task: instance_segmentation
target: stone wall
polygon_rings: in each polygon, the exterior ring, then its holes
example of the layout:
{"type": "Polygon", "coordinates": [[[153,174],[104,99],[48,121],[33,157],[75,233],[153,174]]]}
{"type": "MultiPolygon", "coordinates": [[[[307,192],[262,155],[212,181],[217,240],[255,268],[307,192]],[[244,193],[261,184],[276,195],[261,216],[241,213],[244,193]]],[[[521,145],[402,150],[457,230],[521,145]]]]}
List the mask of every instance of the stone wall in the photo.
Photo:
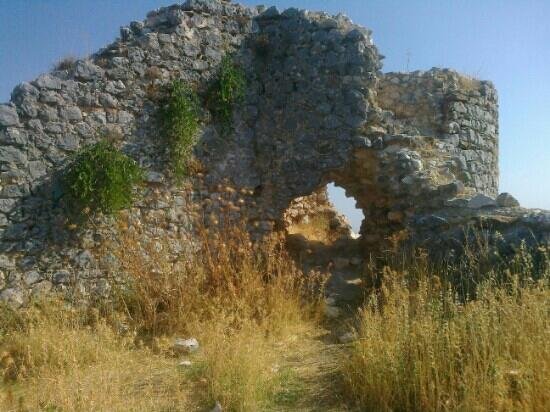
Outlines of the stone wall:
{"type": "Polygon", "coordinates": [[[426,72],[398,73],[388,73],[380,78],[377,97],[380,107],[392,111],[394,117],[390,123],[394,132],[428,136],[437,138],[449,157],[444,166],[442,173],[446,175],[456,175],[472,193],[476,192],[494,196],[498,195],[498,108],[496,91],[490,82],[473,79],[450,70],[433,69],[426,72]]]}
{"type": "Polygon", "coordinates": [[[321,241],[325,243],[332,243],[339,239],[351,239],[353,235],[350,223],[345,216],[341,215],[330,201],[326,187],[315,192],[308,196],[300,197],[293,200],[284,214],[283,220],[285,232],[291,235],[296,234],[304,236],[305,240],[314,240],[321,241]],[[313,230],[306,230],[309,226],[313,226],[313,230]],[[310,239],[312,234],[315,239],[310,239]]]}
{"type": "MultiPolygon", "coordinates": [[[[0,106],[0,156],[1,178],[0,205],[0,286],[2,299],[19,306],[31,295],[54,290],[77,290],[84,295],[107,293],[110,287],[103,264],[113,256],[97,256],[97,248],[117,235],[117,229],[112,219],[102,218],[82,228],[68,226],[58,174],[70,155],[83,146],[96,142],[106,135],[117,140],[123,151],[135,159],[146,171],[146,184],[135,207],[118,217],[128,225],[141,229],[146,240],[165,238],[179,239],[190,231],[191,209],[205,196],[200,184],[190,181],[183,185],[174,185],[167,170],[167,149],[159,135],[155,115],[158,104],[158,91],[173,79],[180,79],[197,88],[205,87],[214,74],[223,55],[239,47],[254,27],[252,19],[259,11],[236,5],[211,1],[190,1],[183,5],[177,5],[151,12],[144,21],[138,21],[122,28],[120,38],[95,54],[68,67],[42,75],[33,81],[15,86],[10,104],[0,106]]],[[[174,246],[174,253],[181,253],[184,243],[174,246]]]]}
{"type": "Polygon", "coordinates": [[[308,196],[333,182],[347,190],[366,214],[361,231],[367,252],[380,249],[389,236],[412,226],[421,217],[445,208],[450,198],[467,201],[477,193],[495,196],[498,190],[497,144],[498,138],[496,90],[489,82],[478,82],[448,70],[433,69],[427,72],[381,74],[381,61],[369,30],[352,23],[347,17],[292,9],[280,13],[276,8],[249,8],[221,0],[191,0],[149,13],[146,19],[122,28],[118,39],[95,54],[15,87],[10,103],[0,106],[0,298],[18,307],[31,295],[56,290],[102,295],[109,292],[110,282],[106,276],[114,257],[97,253],[105,242],[116,239],[120,222],[129,230],[138,228],[145,242],[173,238],[171,254],[184,254],[197,218],[213,228],[224,219],[245,219],[255,237],[284,227],[284,213],[296,198],[308,196]],[[247,81],[245,101],[234,111],[232,133],[224,134],[205,108],[195,153],[200,169],[184,183],[175,183],[167,168],[168,148],[159,132],[156,112],[164,86],[179,78],[203,95],[216,74],[223,55],[229,54],[245,70],[247,81]],[[99,217],[83,228],[68,225],[58,178],[71,153],[107,135],[146,170],[146,182],[134,207],[114,219],[99,217]]]}

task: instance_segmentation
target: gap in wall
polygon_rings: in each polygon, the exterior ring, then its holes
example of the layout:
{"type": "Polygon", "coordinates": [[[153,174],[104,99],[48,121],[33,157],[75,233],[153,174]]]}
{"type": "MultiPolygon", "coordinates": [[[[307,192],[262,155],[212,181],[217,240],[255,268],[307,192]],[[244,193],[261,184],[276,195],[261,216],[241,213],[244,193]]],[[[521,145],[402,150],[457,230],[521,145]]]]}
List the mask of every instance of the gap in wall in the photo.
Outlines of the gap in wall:
{"type": "Polygon", "coordinates": [[[338,212],[340,214],[346,217],[352,228],[355,235],[359,233],[361,224],[364,219],[364,215],[362,210],[356,207],[356,200],[352,197],[347,197],[343,188],[337,186],[333,183],[329,183],[327,186],[328,196],[330,201],[334,206],[338,212]]]}

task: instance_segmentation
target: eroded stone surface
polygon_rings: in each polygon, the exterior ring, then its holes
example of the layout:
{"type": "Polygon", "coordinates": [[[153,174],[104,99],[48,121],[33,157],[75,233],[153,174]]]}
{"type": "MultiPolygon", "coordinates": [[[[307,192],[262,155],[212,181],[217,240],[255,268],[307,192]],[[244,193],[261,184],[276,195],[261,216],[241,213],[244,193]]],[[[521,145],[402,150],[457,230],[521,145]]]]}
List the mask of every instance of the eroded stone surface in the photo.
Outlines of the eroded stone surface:
{"type": "MultiPolygon", "coordinates": [[[[116,136],[124,151],[146,169],[146,184],[136,205],[118,218],[139,231],[145,240],[169,239],[173,255],[187,254],[192,242],[177,242],[182,238],[192,238],[193,210],[199,208],[206,224],[215,226],[225,219],[237,219],[246,214],[249,231],[258,236],[285,228],[285,221],[305,198],[310,200],[331,181],[344,188],[366,215],[360,231],[367,251],[377,251],[393,236],[407,230],[421,245],[431,241],[450,248],[448,240],[471,221],[489,220],[514,242],[534,231],[537,238],[548,241],[549,213],[524,210],[500,196],[500,207],[471,209],[466,206],[479,195],[495,198],[498,193],[498,116],[496,91],[490,82],[473,80],[446,69],[407,73],[381,73],[381,60],[369,30],[352,23],[346,16],[291,9],[281,12],[274,8],[249,8],[219,0],[191,0],[150,12],[146,19],[121,28],[120,38],[87,59],[15,87],[10,105],[0,105],[0,259],[2,299],[18,306],[30,295],[77,289],[81,296],[109,294],[110,286],[104,274],[116,266],[116,259],[99,254],[102,244],[117,237],[116,225],[110,218],[98,218],[92,227],[70,228],[67,222],[57,175],[73,152],[106,134],[116,136]],[[201,171],[183,184],[174,184],[167,167],[168,154],[156,121],[159,91],[173,79],[181,79],[201,92],[207,89],[223,56],[229,52],[246,72],[247,84],[245,100],[234,113],[233,132],[225,136],[206,111],[195,154],[202,164],[201,171]]],[[[315,207],[324,207],[321,198],[315,207]]]]}

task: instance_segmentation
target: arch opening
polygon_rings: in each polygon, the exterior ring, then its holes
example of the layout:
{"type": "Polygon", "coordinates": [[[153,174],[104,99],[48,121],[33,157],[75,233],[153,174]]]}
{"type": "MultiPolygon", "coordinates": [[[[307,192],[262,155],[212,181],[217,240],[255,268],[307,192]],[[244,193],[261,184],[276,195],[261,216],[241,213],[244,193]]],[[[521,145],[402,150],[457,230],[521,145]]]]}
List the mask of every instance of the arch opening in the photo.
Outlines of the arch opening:
{"type": "Polygon", "coordinates": [[[333,182],[330,182],[308,195],[295,198],[290,204],[284,214],[284,224],[287,237],[300,239],[302,243],[308,243],[310,247],[315,244],[327,246],[335,244],[341,244],[347,241],[358,241],[360,228],[364,218],[363,211],[357,207],[356,199],[349,196],[344,189],[333,182]]]}
{"type": "Polygon", "coordinates": [[[359,236],[361,225],[365,218],[363,210],[358,207],[355,199],[347,194],[346,190],[332,182],[327,185],[327,190],[329,202],[331,203],[339,214],[345,217],[351,227],[352,234],[352,238],[358,238],[359,236]]]}
{"type": "Polygon", "coordinates": [[[284,213],[284,219],[287,243],[290,253],[306,273],[314,270],[328,275],[325,287],[325,292],[328,297],[345,305],[359,301],[363,289],[359,287],[363,282],[361,275],[363,262],[362,239],[358,232],[364,224],[364,215],[363,210],[358,208],[357,201],[351,194],[332,180],[309,195],[295,198],[284,213]]]}

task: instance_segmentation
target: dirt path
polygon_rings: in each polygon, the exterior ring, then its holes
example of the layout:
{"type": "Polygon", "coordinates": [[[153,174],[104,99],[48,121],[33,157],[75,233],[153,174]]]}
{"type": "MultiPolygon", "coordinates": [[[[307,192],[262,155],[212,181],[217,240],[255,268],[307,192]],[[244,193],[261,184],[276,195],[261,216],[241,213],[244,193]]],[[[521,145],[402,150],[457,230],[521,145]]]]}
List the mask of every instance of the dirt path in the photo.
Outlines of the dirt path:
{"type": "Polygon", "coordinates": [[[273,411],[327,411],[331,412],[342,411],[351,411],[344,401],[341,392],[342,383],[338,368],[339,363],[346,352],[345,345],[335,342],[331,332],[327,330],[320,329],[314,333],[299,337],[299,341],[288,350],[288,356],[284,357],[284,362],[281,366],[283,373],[289,377],[278,396],[277,403],[278,407],[273,411]]]}
{"type": "Polygon", "coordinates": [[[362,301],[364,290],[361,277],[361,261],[356,258],[355,244],[350,247],[319,247],[307,253],[301,262],[304,270],[328,270],[330,276],[326,285],[326,320],[322,326],[299,337],[287,347],[283,356],[284,362],[279,366],[288,372],[289,379],[280,395],[277,411],[326,411],[331,412],[356,410],[345,401],[343,393],[343,384],[339,366],[347,354],[350,344],[348,340],[354,327],[353,321],[357,308],[362,301]]]}

